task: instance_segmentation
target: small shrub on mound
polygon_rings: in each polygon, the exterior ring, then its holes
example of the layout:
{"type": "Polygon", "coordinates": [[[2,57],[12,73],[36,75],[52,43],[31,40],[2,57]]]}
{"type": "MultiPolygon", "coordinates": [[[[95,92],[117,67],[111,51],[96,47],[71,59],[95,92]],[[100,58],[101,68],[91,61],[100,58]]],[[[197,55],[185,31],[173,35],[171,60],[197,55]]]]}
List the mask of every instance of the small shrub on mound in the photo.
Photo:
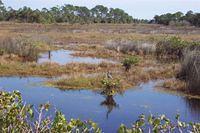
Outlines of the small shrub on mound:
{"type": "Polygon", "coordinates": [[[199,47],[195,47],[197,48],[192,50],[190,49],[185,50],[184,54],[184,58],[182,64],[181,71],[178,75],[178,79],[179,78],[186,81],[188,87],[190,91],[191,92],[196,94],[200,94],[200,46],[197,46],[199,47]]]}
{"type": "Polygon", "coordinates": [[[104,78],[103,79],[101,82],[104,88],[109,89],[118,88],[120,83],[119,84],[119,80],[118,79],[114,79],[104,78]]]}
{"type": "Polygon", "coordinates": [[[126,58],[125,58],[122,63],[122,64],[125,68],[126,71],[129,71],[130,70],[132,65],[135,65],[139,63],[139,57],[135,56],[130,56],[126,58]]]}
{"type": "Polygon", "coordinates": [[[106,96],[112,96],[119,92],[120,86],[120,80],[119,79],[115,79],[104,77],[106,78],[103,78],[101,82],[103,89],[104,90],[100,93],[106,96]]]}

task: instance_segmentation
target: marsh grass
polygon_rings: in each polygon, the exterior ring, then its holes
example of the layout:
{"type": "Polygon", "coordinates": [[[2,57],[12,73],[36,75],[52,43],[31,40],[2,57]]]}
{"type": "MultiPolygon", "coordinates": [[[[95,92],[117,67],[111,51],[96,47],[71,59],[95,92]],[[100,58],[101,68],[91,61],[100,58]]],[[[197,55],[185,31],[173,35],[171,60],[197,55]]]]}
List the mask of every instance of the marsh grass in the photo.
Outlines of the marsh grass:
{"type": "Polygon", "coordinates": [[[110,40],[106,41],[105,46],[108,49],[113,50],[124,53],[134,53],[142,55],[153,54],[155,51],[155,44],[153,43],[141,41],[127,40],[120,39],[118,40],[110,40]]]}
{"type": "Polygon", "coordinates": [[[31,40],[29,38],[23,37],[6,37],[0,41],[0,55],[4,55],[7,54],[11,55],[15,55],[19,57],[24,61],[36,61],[38,59],[39,53],[43,50],[45,50],[49,48],[47,45],[42,42],[31,40]]]}
{"type": "Polygon", "coordinates": [[[102,90],[107,86],[111,88],[112,88],[112,85],[117,85],[117,89],[123,92],[125,90],[132,88],[142,82],[146,82],[150,80],[159,79],[171,78],[175,76],[174,71],[171,64],[167,64],[164,68],[161,64],[157,66],[155,66],[155,68],[157,67],[157,69],[144,72],[143,69],[144,67],[148,67],[149,63],[142,63],[141,61],[141,63],[134,67],[127,73],[125,73],[122,66],[117,66],[112,68],[108,70],[104,69],[103,70],[102,72],[94,70],[88,71],[87,69],[80,75],[81,72],[71,73],[67,75],[56,80],[52,80],[47,83],[47,85],[48,85],[63,89],[84,89],[82,88],[96,90],[100,89],[102,90]],[[109,72],[112,78],[107,80],[104,83],[106,84],[102,84],[103,78],[104,80],[106,75],[106,74],[109,70],[109,72]],[[92,75],[93,76],[88,76],[88,75],[92,75]],[[119,87],[118,84],[118,82],[119,83],[119,87]]]}
{"type": "MultiPolygon", "coordinates": [[[[0,23],[0,39],[1,41],[7,38],[11,38],[15,41],[25,37],[22,44],[29,42],[27,47],[22,47],[25,51],[15,53],[18,55],[6,53],[2,48],[0,51],[0,73],[1,76],[7,75],[6,76],[16,75],[21,76],[43,76],[48,77],[55,76],[79,74],[104,73],[109,71],[112,72],[115,77],[120,77],[121,82],[130,88],[141,82],[145,82],[149,80],[156,79],[173,78],[176,74],[176,70],[173,69],[173,63],[162,63],[158,62],[154,63],[155,59],[152,55],[144,56],[143,55],[155,52],[155,43],[163,40],[166,36],[171,37],[178,33],[180,38],[189,42],[200,40],[200,30],[193,27],[168,27],[157,25],[121,25],[103,24],[81,25],[55,24],[46,25],[38,24],[30,24],[8,23],[0,23]],[[77,56],[85,56],[106,58],[110,58],[116,61],[121,62],[128,55],[133,55],[138,54],[142,59],[138,65],[131,69],[129,73],[124,73],[123,67],[119,64],[114,64],[102,63],[97,65],[74,63],[61,66],[55,63],[37,64],[33,62],[20,62],[24,54],[27,61],[28,57],[35,56],[34,52],[30,54],[29,49],[35,49],[44,50],[48,48],[47,44],[54,44],[67,49],[82,51],[74,54],[77,56]],[[30,44],[35,46],[29,48],[30,44]],[[120,52],[118,52],[118,45],[119,47],[120,52]],[[150,60],[148,57],[154,58],[150,60]]],[[[16,45],[12,44],[8,49],[12,49],[16,45]]],[[[12,52],[16,52],[13,49],[12,52]]],[[[21,43],[19,47],[21,48],[21,43]]]]}
{"type": "Polygon", "coordinates": [[[48,63],[38,64],[34,62],[27,62],[23,63],[18,61],[9,61],[0,58],[0,76],[9,76],[13,75],[18,76],[31,76],[29,75],[36,76],[42,76],[49,77],[56,76],[60,76],[64,74],[68,74],[85,73],[89,73],[104,72],[112,70],[116,70],[119,66],[115,64],[109,63],[92,64],[78,63],[70,63],[65,65],[61,65],[54,63],[48,63]]]}
{"type": "Polygon", "coordinates": [[[163,82],[162,87],[164,87],[164,88],[169,90],[178,91],[187,92],[186,85],[187,84],[183,81],[175,79],[172,79],[164,81],[164,84],[163,82]]]}
{"type": "Polygon", "coordinates": [[[181,70],[178,76],[178,78],[182,79],[183,81],[184,79],[187,84],[187,87],[191,93],[196,93],[200,94],[200,46],[192,50],[190,49],[185,50],[184,57],[182,64],[181,70]]]}

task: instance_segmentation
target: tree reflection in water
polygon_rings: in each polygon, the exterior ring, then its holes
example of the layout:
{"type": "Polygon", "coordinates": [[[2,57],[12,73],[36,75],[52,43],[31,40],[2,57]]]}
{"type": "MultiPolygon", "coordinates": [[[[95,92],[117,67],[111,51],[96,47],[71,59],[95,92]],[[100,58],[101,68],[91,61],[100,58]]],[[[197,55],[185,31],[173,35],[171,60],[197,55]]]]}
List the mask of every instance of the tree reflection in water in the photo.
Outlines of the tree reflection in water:
{"type": "Polygon", "coordinates": [[[101,92],[101,96],[102,94],[105,98],[105,100],[101,102],[101,104],[99,105],[106,107],[108,111],[107,110],[106,117],[108,120],[109,115],[113,110],[114,109],[119,108],[119,104],[116,103],[114,99],[114,96],[117,94],[121,94],[122,96],[123,92],[121,91],[119,90],[121,89],[113,88],[112,89],[108,88],[110,89],[105,89],[101,92]]]}
{"type": "Polygon", "coordinates": [[[111,113],[113,109],[120,107],[119,106],[115,101],[112,95],[106,96],[106,99],[105,100],[101,102],[101,106],[103,106],[107,107],[107,111],[108,110],[106,114],[106,116],[107,120],[110,113],[111,113]]]}

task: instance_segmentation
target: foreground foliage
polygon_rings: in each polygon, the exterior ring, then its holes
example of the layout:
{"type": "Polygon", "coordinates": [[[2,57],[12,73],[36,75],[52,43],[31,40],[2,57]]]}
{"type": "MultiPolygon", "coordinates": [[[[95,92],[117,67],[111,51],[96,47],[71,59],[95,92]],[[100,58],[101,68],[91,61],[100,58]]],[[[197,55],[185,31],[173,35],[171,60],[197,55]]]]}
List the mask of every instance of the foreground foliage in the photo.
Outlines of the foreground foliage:
{"type": "Polygon", "coordinates": [[[22,100],[21,94],[19,92],[15,91],[12,93],[5,92],[1,91],[0,94],[0,132],[3,133],[12,132],[16,133],[33,132],[38,133],[51,132],[55,133],[64,132],[88,132],[86,133],[93,132],[97,133],[101,132],[101,131],[94,122],[90,121],[86,121],[84,122],[80,120],[72,119],[68,122],[65,117],[61,112],[57,111],[55,116],[52,120],[49,116],[45,117],[44,116],[45,111],[48,111],[49,107],[49,104],[44,104],[39,107],[39,111],[35,110],[35,111],[33,110],[33,106],[24,104],[22,100]],[[36,116],[34,112],[38,114],[36,116]]]}
{"type": "Polygon", "coordinates": [[[164,115],[160,115],[162,116],[155,117],[151,115],[150,116],[146,118],[145,115],[141,115],[137,121],[132,125],[132,128],[128,128],[124,125],[122,124],[118,130],[119,133],[140,133],[147,132],[152,133],[150,132],[157,133],[168,133],[175,132],[180,133],[184,132],[193,133],[199,133],[200,129],[200,123],[188,123],[190,124],[180,121],[180,117],[178,114],[176,117],[176,122],[173,123],[173,122],[164,115]]]}
{"type": "MultiPolygon", "coordinates": [[[[52,118],[49,116],[44,116],[45,112],[48,111],[50,104],[44,104],[40,106],[38,111],[34,110],[34,106],[23,104],[21,95],[19,92],[15,91],[11,93],[0,91],[0,132],[2,133],[13,132],[17,133],[26,132],[32,132],[39,133],[50,132],[54,133],[67,132],[78,133],[76,132],[91,133],[101,133],[102,131],[97,125],[97,124],[91,121],[82,121],[78,119],[72,119],[68,122],[65,117],[61,112],[57,111],[54,118],[52,118]]],[[[151,115],[147,118],[142,114],[137,121],[133,123],[132,128],[128,128],[123,124],[119,127],[118,132],[121,133],[135,133],[152,132],[156,133],[161,132],[181,132],[179,133],[185,132],[196,133],[200,132],[200,123],[189,123],[181,122],[178,114],[176,117],[176,123],[171,121],[164,115],[158,116],[160,117],[155,117],[151,115]]]]}

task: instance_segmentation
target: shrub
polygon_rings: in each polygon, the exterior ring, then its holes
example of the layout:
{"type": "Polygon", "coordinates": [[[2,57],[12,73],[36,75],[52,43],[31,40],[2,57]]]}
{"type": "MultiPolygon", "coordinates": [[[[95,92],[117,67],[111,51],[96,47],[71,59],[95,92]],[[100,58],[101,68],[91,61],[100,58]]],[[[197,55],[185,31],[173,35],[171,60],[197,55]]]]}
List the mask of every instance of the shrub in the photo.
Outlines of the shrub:
{"type": "Polygon", "coordinates": [[[138,64],[139,60],[140,59],[136,56],[130,56],[126,58],[125,58],[122,63],[122,64],[125,68],[126,71],[129,71],[132,65],[134,65],[138,64]]]}
{"type": "Polygon", "coordinates": [[[156,48],[156,54],[158,58],[163,58],[176,59],[180,59],[183,55],[183,51],[186,46],[187,46],[187,42],[183,41],[180,37],[168,37],[170,38],[165,38],[165,39],[157,43],[156,48]]]}
{"type": "Polygon", "coordinates": [[[119,80],[117,79],[113,79],[105,78],[101,81],[104,88],[112,89],[113,88],[118,88],[119,86],[119,80]]]}
{"type": "Polygon", "coordinates": [[[200,46],[200,42],[190,42],[182,40],[180,37],[173,36],[175,37],[168,37],[161,41],[157,43],[156,48],[156,54],[158,59],[182,59],[183,57],[183,56],[185,49],[192,49],[190,50],[197,48],[195,47],[200,46]]]}

